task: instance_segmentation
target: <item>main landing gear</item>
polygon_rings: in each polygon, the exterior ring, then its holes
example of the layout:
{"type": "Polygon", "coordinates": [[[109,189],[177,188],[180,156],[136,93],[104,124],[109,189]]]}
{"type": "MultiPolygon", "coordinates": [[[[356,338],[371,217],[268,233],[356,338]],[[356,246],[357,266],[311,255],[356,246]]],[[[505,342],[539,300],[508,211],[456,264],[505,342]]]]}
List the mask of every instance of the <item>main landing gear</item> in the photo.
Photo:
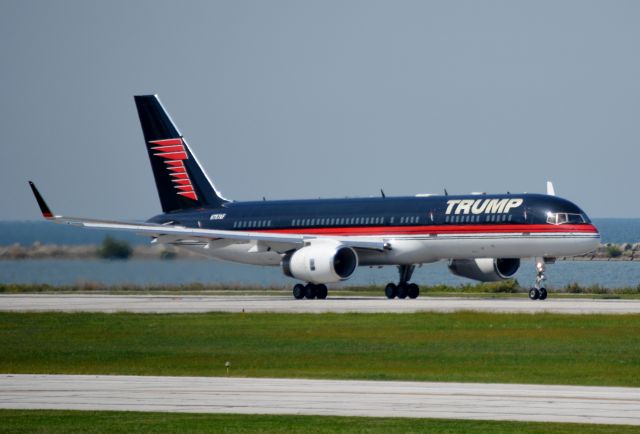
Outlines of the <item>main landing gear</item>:
{"type": "Polygon", "coordinates": [[[387,298],[392,299],[396,297],[403,299],[408,297],[414,299],[418,297],[420,292],[419,286],[414,283],[409,283],[416,265],[399,265],[398,268],[400,279],[398,284],[390,283],[385,286],[385,294],[387,298]]]}
{"type": "Polygon", "coordinates": [[[529,292],[529,298],[532,300],[545,300],[547,297],[547,291],[543,284],[546,279],[545,272],[545,260],[542,258],[536,258],[536,279],[534,287],[531,288],[529,292]]]}
{"type": "Polygon", "coordinates": [[[326,299],[328,292],[327,286],[323,284],[315,284],[309,283],[305,285],[299,284],[294,285],[293,290],[293,295],[295,299],[315,299],[313,298],[322,299],[326,299]]]}

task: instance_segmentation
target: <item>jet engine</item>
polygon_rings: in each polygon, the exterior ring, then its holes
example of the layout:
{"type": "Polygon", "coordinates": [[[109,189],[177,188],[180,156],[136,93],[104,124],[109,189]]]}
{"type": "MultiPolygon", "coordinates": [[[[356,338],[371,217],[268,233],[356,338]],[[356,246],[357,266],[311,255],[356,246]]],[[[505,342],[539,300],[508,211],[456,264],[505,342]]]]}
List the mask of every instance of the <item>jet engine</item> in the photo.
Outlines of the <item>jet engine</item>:
{"type": "Polygon", "coordinates": [[[304,281],[318,284],[323,283],[333,283],[348,279],[354,272],[358,264],[358,258],[356,252],[350,247],[334,243],[316,243],[304,247],[295,251],[287,253],[283,258],[281,263],[284,274],[288,276],[304,281]]]}
{"type": "Polygon", "coordinates": [[[456,275],[484,282],[504,280],[513,276],[520,267],[520,258],[479,258],[477,259],[461,259],[451,260],[448,267],[451,272],[456,275]]]}

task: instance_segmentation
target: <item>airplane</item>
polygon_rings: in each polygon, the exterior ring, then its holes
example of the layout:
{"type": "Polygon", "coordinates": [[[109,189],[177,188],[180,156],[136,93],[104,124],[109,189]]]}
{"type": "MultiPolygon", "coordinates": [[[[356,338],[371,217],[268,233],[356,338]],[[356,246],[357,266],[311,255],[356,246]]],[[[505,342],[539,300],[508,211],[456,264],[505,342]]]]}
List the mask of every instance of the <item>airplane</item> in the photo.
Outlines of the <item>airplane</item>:
{"type": "Polygon", "coordinates": [[[285,275],[301,281],[293,286],[293,297],[297,299],[326,299],[328,291],[326,284],[341,282],[350,278],[358,266],[397,266],[399,281],[388,283],[383,291],[388,299],[418,298],[421,289],[410,280],[417,265],[446,260],[452,274],[483,282],[509,279],[518,271],[522,259],[534,258],[536,279],[528,294],[531,300],[545,300],[548,294],[544,285],[546,265],[554,262],[556,257],[579,255],[592,251],[599,246],[600,234],[587,215],[574,203],[556,196],[553,184],[547,181],[547,194],[493,194],[477,193],[466,195],[419,195],[406,197],[387,197],[382,190],[380,197],[298,200],[270,200],[239,202],[226,199],[213,184],[199,163],[195,155],[156,95],[141,95],[134,98],[163,213],[142,222],[111,221],[54,215],[33,182],[29,183],[44,218],[53,222],[92,228],[128,231],[151,237],[153,243],[177,246],[221,260],[265,266],[280,266],[285,275]]]}

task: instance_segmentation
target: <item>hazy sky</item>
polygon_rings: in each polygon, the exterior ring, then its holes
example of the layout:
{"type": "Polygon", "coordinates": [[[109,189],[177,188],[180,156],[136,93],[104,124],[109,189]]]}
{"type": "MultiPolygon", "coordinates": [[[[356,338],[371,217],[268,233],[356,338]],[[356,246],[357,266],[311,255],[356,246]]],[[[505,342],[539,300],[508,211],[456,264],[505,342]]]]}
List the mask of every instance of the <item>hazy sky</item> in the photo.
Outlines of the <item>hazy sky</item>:
{"type": "Polygon", "coordinates": [[[230,199],[334,197],[377,195],[381,186],[388,195],[449,192],[543,192],[547,178],[554,180],[558,194],[574,201],[594,217],[640,217],[639,169],[640,153],[640,2],[636,1],[308,1],[63,1],[1,0],[0,5],[0,147],[2,198],[0,219],[35,219],[40,217],[26,181],[33,178],[56,212],[75,216],[142,219],[161,212],[133,101],[133,94],[158,93],[217,187],[230,199]]]}

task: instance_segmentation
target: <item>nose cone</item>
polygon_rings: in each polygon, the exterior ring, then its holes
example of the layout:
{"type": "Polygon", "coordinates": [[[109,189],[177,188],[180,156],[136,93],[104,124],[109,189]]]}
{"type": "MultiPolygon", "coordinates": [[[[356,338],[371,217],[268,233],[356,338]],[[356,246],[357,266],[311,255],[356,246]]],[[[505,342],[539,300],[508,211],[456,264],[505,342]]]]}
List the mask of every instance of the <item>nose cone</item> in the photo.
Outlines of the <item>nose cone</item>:
{"type": "Polygon", "coordinates": [[[599,231],[596,226],[592,223],[588,224],[590,235],[591,233],[590,243],[588,243],[588,250],[583,253],[588,253],[595,250],[600,246],[601,236],[599,231]]]}

